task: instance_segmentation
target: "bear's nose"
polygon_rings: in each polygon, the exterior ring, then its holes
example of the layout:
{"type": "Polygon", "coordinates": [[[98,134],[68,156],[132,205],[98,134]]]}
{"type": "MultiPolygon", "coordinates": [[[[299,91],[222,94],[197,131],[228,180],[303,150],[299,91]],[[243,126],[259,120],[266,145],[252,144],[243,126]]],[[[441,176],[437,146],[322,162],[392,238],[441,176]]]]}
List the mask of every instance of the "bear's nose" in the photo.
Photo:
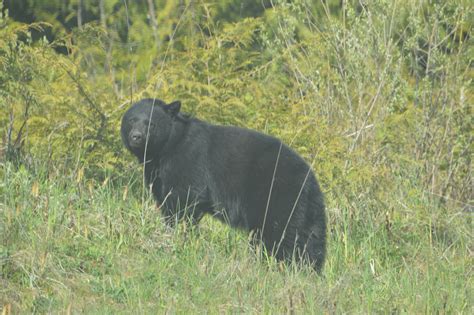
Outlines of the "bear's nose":
{"type": "Polygon", "coordinates": [[[135,142],[140,142],[142,139],[142,134],[140,132],[136,131],[132,131],[130,135],[132,141],[135,142]]]}

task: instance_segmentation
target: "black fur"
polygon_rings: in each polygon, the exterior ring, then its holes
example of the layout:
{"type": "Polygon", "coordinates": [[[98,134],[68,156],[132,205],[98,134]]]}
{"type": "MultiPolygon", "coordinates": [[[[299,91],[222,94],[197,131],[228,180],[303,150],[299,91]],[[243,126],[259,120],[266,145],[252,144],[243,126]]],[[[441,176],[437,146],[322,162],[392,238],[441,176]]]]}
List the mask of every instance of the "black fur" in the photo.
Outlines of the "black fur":
{"type": "Polygon", "coordinates": [[[292,257],[309,262],[319,272],[323,265],[326,249],[326,219],[322,193],[310,167],[300,156],[278,139],[255,131],[240,128],[214,125],[180,114],[180,102],[166,103],[157,99],[144,99],[134,104],[123,116],[121,133],[124,144],[145,166],[146,182],[152,186],[152,191],[170,225],[185,216],[196,223],[207,213],[235,227],[253,231],[262,239],[265,246],[277,259],[288,259],[292,257]]]}

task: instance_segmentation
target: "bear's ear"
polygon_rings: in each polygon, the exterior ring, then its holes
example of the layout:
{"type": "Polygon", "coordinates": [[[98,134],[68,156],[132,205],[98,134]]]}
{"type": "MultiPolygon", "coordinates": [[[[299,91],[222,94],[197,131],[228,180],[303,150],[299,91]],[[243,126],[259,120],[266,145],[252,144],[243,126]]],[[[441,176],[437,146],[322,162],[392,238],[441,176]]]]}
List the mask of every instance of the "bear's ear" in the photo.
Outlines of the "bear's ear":
{"type": "Polygon", "coordinates": [[[172,116],[176,116],[179,112],[180,111],[181,103],[180,101],[175,101],[165,106],[166,111],[170,113],[172,116]]]}

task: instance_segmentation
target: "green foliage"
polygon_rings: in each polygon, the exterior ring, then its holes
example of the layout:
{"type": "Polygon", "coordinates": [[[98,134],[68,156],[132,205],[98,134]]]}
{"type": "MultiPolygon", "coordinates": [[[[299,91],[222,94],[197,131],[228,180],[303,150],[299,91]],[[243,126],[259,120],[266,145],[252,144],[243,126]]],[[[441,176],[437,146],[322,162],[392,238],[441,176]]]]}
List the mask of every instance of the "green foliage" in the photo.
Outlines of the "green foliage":
{"type": "Polygon", "coordinates": [[[147,1],[105,0],[101,1],[7,0],[0,16],[0,196],[1,271],[4,290],[0,291],[0,304],[10,304],[25,312],[75,311],[186,312],[217,308],[221,311],[271,313],[348,312],[467,313],[472,307],[466,280],[472,259],[469,253],[472,224],[468,216],[472,208],[472,55],[472,17],[474,10],[470,1],[275,1],[147,1]],[[169,101],[181,99],[185,111],[214,123],[244,126],[278,136],[304,156],[313,166],[327,198],[330,232],[329,259],[323,280],[303,270],[279,267],[247,249],[246,236],[207,220],[199,231],[165,231],[144,187],[135,162],[123,149],[119,135],[120,117],[130,103],[144,97],[158,97],[169,101]]]}

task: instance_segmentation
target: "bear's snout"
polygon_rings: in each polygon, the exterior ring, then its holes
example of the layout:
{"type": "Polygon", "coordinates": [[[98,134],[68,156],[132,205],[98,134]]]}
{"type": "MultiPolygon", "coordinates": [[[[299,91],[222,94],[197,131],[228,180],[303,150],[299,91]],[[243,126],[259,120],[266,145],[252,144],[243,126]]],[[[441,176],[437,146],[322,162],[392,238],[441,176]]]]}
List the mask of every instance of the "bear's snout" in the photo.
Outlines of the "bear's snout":
{"type": "Polygon", "coordinates": [[[129,135],[129,137],[130,145],[133,147],[141,147],[143,143],[144,138],[142,133],[141,132],[136,130],[132,130],[129,135]]]}

